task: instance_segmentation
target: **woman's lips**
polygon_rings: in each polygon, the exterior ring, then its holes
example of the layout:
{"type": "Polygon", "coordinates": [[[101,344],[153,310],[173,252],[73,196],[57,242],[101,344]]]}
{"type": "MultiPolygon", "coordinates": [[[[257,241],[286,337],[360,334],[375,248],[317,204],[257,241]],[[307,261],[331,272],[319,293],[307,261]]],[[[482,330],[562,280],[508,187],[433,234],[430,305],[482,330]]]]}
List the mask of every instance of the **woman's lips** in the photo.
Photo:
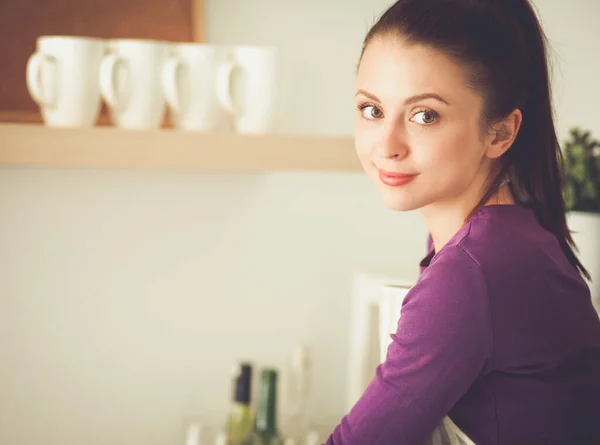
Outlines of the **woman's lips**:
{"type": "Polygon", "coordinates": [[[379,177],[381,182],[389,186],[401,186],[407,184],[413,180],[417,175],[415,174],[406,174],[402,173],[388,172],[383,170],[379,170],[379,177]]]}

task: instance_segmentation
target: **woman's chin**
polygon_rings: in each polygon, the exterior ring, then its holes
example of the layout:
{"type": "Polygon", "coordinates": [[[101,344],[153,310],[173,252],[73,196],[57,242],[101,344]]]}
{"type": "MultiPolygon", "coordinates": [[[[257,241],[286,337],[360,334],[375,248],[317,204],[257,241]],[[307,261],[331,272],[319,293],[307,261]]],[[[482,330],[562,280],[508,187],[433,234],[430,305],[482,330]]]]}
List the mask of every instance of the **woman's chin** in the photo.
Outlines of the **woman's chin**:
{"type": "Polygon", "coordinates": [[[412,197],[404,193],[398,192],[399,191],[380,190],[382,199],[385,205],[392,210],[397,211],[410,211],[415,210],[423,206],[412,197]]]}

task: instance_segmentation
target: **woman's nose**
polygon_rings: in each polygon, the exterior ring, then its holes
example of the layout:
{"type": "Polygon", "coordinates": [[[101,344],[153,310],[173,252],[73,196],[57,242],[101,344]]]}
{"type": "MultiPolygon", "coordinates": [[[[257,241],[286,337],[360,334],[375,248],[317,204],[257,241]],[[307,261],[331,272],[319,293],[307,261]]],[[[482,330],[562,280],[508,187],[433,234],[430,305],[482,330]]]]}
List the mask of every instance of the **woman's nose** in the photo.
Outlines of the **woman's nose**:
{"type": "Polygon", "coordinates": [[[385,128],[377,148],[377,151],[380,157],[391,159],[398,159],[396,160],[404,159],[408,154],[410,150],[407,142],[404,129],[399,125],[390,125],[385,128]]]}

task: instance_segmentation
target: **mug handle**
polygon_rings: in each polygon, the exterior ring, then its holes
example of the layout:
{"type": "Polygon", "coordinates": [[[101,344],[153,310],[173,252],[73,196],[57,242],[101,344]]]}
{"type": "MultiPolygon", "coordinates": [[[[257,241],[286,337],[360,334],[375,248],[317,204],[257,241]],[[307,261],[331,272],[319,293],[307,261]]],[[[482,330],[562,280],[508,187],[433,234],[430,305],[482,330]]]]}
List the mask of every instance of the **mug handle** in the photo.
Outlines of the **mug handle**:
{"type": "Polygon", "coordinates": [[[240,65],[232,62],[226,62],[218,69],[216,79],[216,94],[220,103],[228,112],[237,117],[241,112],[233,97],[231,79],[235,70],[243,68],[240,65]]]}
{"type": "Polygon", "coordinates": [[[35,52],[28,59],[26,70],[26,82],[27,88],[34,101],[40,105],[47,107],[54,107],[56,101],[53,92],[47,95],[43,88],[41,80],[41,70],[44,69],[43,66],[51,63],[56,65],[56,59],[53,57],[39,52],[35,52]]]}
{"type": "Polygon", "coordinates": [[[181,67],[181,61],[176,57],[170,57],[162,68],[162,83],[163,89],[167,103],[170,105],[175,112],[180,113],[181,111],[181,102],[179,85],[177,81],[179,72],[181,67]]]}
{"type": "Polygon", "coordinates": [[[111,108],[116,109],[122,109],[122,99],[117,95],[116,78],[117,68],[124,65],[124,61],[123,58],[115,54],[108,54],[102,59],[99,72],[99,88],[102,96],[111,108]]]}

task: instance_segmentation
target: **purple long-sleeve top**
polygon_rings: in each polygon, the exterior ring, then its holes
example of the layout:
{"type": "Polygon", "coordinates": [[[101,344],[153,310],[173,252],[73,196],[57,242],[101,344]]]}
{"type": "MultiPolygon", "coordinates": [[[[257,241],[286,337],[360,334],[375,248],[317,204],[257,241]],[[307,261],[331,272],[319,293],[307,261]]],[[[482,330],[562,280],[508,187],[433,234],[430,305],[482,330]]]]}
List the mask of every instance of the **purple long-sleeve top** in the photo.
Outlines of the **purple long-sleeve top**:
{"type": "Polygon", "coordinates": [[[327,445],[422,445],[447,415],[476,445],[600,445],[600,322],[591,302],[590,290],[578,272],[567,260],[554,236],[541,227],[532,210],[516,205],[485,206],[437,253],[430,252],[421,264],[420,278],[404,299],[396,332],[392,337],[385,362],[378,366],[375,377],[361,398],[336,428],[327,441],[327,445]]]}

